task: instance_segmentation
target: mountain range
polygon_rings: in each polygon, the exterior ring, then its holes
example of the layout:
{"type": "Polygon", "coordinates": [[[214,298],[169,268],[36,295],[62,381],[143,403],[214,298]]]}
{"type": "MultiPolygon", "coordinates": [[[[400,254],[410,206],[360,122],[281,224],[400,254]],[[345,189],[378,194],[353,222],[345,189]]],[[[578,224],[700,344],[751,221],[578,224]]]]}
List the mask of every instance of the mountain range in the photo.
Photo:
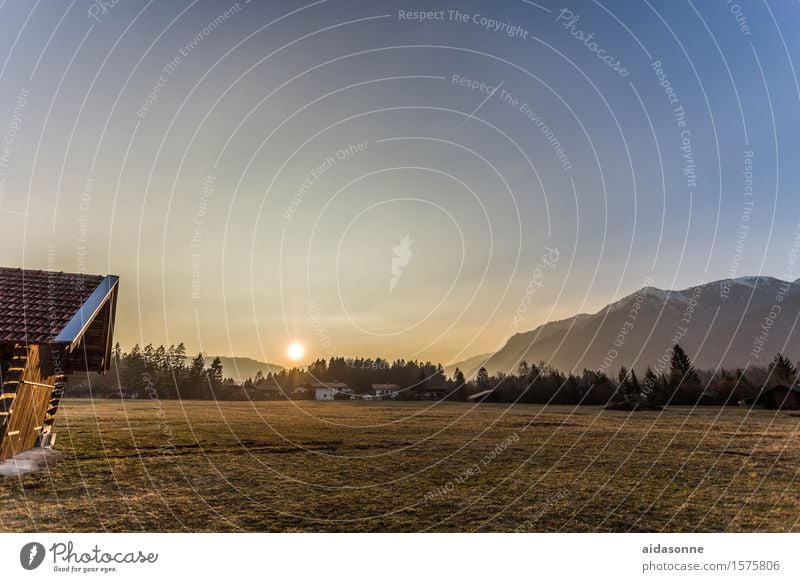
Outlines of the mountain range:
{"type": "Polygon", "coordinates": [[[448,366],[447,370],[462,369],[467,377],[474,377],[476,360],[481,361],[490,373],[514,373],[522,360],[532,363],[543,361],[560,370],[580,373],[585,368],[615,374],[621,365],[641,371],[648,365],[663,370],[667,365],[672,344],[676,341],[684,347],[697,368],[704,369],[744,367],[748,362],[752,365],[766,365],[779,351],[796,361],[800,355],[800,332],[797,327],[800,310],[800,281],[788,282],[769,277],[743,277],[702,284],[691,288],[675,291],[646,287],[611,304],[593,314],[578,314],[567,319],[545,323],[534,330],[513,335],[500,350],[491,355],[482,355],[448,366]]]}

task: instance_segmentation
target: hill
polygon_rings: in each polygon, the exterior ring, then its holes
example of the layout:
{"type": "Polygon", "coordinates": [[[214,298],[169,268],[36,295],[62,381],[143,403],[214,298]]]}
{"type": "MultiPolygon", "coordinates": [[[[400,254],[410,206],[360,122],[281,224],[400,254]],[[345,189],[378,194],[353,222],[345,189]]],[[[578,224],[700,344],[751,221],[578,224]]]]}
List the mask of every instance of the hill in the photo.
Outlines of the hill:
{"type": "Polygon", "coordinates": [[[648,365],[656,367],[667,357],[673,341],[681,343],[699,368],[712,369],[720,365],[730,368],[744,367],[749,361],[752,365],[765,365],[779,350],[795,361],[800,355],[800,331],[796,328],[800,310],[800,285],[768,277],[745,277],[737,279],[718,281],[676,291],[646,287],[611,304],[593,314],[579,314],[564,320],[547,323],[533,330],[513,335],[502,348],[488,359],[485,365],[489,373],[514,372],[522,359],[532,362],[544,361],[559,369],[580,373],[584,368],[617,371],[621,365],[639,370],[648,365]]]}
{"type": "MultiPolygon", "coordinates": [[[[278,373],[286,369],[285,367],[275,364],[268,363],[245,357],[231,357],[219,356],[223,365],[223,370],[225,378],[232,378],[238,382],[242,382],[249,378],[254,378],[260,370],[265,377],[269,372],[278,373]]],[[[205,356],[206,364],[210,366],[213,356],[205,356]]]]}

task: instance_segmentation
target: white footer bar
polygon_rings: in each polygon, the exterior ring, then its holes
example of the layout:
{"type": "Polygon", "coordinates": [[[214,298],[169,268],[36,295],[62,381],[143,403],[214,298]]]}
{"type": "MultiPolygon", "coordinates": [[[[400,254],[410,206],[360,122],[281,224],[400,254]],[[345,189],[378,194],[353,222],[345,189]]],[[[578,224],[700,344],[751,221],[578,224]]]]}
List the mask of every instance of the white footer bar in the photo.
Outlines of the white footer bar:
{"type": "Polygon", "coordinates": [[[0,569],[8,580],[88,579],[99,580],[186,580],[189,575],[204,580],[315,580],[353,582],[452,580],[462,581],[513,580],[733,580],[800,580],[798,565],[798,535],[788,534],[61,534],[34,533],[28,534],[3,534],[0,538],[0,569]]]}

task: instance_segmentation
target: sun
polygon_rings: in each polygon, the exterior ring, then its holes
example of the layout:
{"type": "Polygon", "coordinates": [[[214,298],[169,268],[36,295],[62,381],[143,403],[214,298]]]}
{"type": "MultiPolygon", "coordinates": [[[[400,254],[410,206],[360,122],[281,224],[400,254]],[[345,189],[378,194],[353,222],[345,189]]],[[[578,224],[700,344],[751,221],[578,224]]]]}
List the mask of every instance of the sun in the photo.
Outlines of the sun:
{"type": "Polygon", "coordinates": [[[297,342],[293,342],[293,343],[289,345],[287,351],[289,358],[293,361],[299,361],[303,356],[305,352],[305,349],[303,345],[297,342]]]}

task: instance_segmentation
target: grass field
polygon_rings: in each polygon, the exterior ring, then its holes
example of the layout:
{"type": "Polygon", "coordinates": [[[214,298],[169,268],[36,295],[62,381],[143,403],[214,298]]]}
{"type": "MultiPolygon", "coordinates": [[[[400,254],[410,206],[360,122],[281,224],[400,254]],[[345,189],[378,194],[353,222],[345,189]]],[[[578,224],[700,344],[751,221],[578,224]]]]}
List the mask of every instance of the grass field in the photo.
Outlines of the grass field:
{"type": "Polygon", "coordinates": [[[65,400],[56,425],[61,461],[41,472],[0,479],[0,529],[8,531],[538,531],[800,531],[800,417],[796,413],[712,408],[629,413],[589,407],[478,405],[387,402],[277,402],[239,403],[65,400]]]}

